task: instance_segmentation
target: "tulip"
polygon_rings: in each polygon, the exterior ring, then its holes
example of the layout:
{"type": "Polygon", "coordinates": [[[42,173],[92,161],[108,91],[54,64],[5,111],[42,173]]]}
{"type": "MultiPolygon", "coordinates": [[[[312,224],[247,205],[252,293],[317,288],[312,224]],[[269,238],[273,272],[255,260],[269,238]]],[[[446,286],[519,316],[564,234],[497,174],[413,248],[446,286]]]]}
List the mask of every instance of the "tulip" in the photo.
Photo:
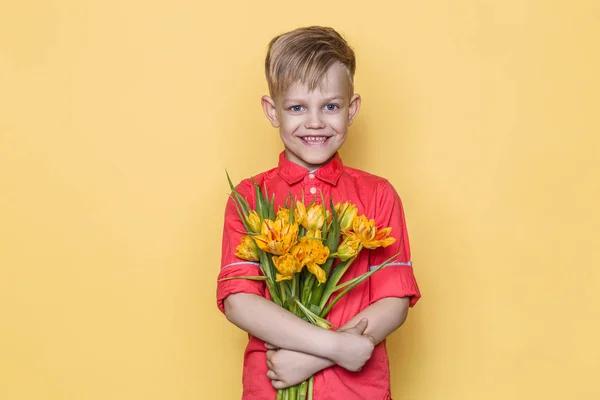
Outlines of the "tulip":
{"type": "Polygon", "coordinates": [[[320,230],[309,230],[308,232],[307,230],[305,237],[309,238],[320,239],[322,238],[322,231],[320,230]]]}
{"type": "Polygon", "coordinates": [[[276,275],[276,281],[291,280],[295,274],[300,272],[302,269],[302,265],[298,261],[290,252],[279,257],[275,256],[273,258],[273,262],[278,272],[276,275]]]}
{"type": "Polygon", "coordinates": [[[243,236],[240,244],[236,248],[236,256],[241,259],[248,261],[259,261],[258,249],[254,240],[248,235],[243,236]]]}
{"type": "Polygon", "coordinates": [[[353,235],[347,235],[337,249],[337,257],[342,261],[346,261],[351,258],[356,256],[360,250],[359,246],[361,244],[359,240],[353,235]]]}
{"type": "Polygon", "coordinates": [[[290,210],[285,208],[280,207],[277,213],[277,219],[281,219],[285,221],[289,221],[290,215],[290,210]]]}
{"type": "Polygon", "coordinates": [[[318,264],[313,262],[314,263],[311,263],[307,264],[307,268],[311,273],[315,275],[319,284],[326,282],[326,276],[325,272],[318,264]]]}
{"type": "Polygon", "coordinates": [[[298,224],[303,225],[303,223],[306,217],[306,208],[304,204],[300,201],[296,201],[296,206],[294,210],[294,214],[295,220],[298,224]]]}
{"type": "Polygon", "coordinates": [[[313,203],[306,211],[305,217],[301,223],[307,230],[318,230],[322,229],[323,225],[325,222],[325,216],[323,206],[313,203]]]}
{"type": "Polygon", "coordinates": [[[251,210],[245,219],[252,233],[260,233],[261,229],[261,222],[260,217],[255,210],[251,210]]]}
{"type": "Polygon", "coordinates": [[[345,202],[344,204],[338,202],[334,207],[340,221],[340,230],[345,231],[349,230],[353,226],[353,222],[357,214],[357,207],[349,202],[345,202]]]}
{"type": "Polygon", "coordinates": [[[292,247],[297,243],[299,228],[296,222],[290,223],[287,221],[281,219],[277,219],[274,221],[268,219],[264,219],[261,226],[260,235],[255,236],[254,239],[259,248],[264,251],[276,255],[282,255],[289,252],[292,247]]]}
{"type": "Polygon", "coordinates": [[[366,249],[374,249],[380,247],[386,247],[394,243],[396,239],[388,236],[391,232],[391,227],[379,230],[376,228],[374,219],[369,220],[366,216],[360,215],[355,218],[353,222],[353,232],[349,235],[356,238],[366,249]]]}
{"type": "Polygon", "coordinates": [[[328,247],[323,245],[322,241],[317,238],[311,238],[307,235],[302,238],[299,243],[291,249],[291,253],[298,261],[301,266],[302,267],[306,266],[309,271],[315,275],[319,283],[322,283],[326,281],[325,271],[318,264],[324,264],[328,259],[330,252],[328,247]]]}

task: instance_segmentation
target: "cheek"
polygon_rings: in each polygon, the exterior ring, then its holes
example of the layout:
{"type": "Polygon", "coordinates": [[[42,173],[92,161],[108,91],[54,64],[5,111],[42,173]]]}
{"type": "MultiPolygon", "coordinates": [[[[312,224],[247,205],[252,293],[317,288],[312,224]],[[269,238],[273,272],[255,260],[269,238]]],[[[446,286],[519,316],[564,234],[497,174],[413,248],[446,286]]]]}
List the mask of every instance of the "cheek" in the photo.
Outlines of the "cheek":
{"type": "Polygon", "coordinates": [[[280,125],[281,129],[286,131],[286,132],[290,133],[294,131],[300,126],[302,122],[300,118],[288,117],[280,120],[280,125]]]}
{"type": "Polygon", "coordinates": [[[331,119],[330,124],[335,131],[339,133],[345,133],[347,130],[348,126],[347,115],[343,114],[339,114],[334,117],[331,119]]]}

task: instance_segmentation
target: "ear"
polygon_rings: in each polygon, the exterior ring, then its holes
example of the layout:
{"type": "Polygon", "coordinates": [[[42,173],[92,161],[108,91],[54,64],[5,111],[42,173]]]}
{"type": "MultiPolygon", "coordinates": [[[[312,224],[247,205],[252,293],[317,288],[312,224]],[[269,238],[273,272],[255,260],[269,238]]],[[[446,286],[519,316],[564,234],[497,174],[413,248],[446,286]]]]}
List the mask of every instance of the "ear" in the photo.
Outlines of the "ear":
{"type": "Polygon", "coordinates": [[[279,126],[279,121],[275,104],[274,100],[269,96],[266,95],[261,98],[261,103],[264,113],[271,123],[273,127],[278,128],[279,126]]]}
{"type": "Polygon", "coordinates": [[[359,94],[356,93],[351,97],[349,107],[348,121],[348,125],[351,125],[354,119],[358,113],[360,109],[361,103],[361,98],[359,94]]]}

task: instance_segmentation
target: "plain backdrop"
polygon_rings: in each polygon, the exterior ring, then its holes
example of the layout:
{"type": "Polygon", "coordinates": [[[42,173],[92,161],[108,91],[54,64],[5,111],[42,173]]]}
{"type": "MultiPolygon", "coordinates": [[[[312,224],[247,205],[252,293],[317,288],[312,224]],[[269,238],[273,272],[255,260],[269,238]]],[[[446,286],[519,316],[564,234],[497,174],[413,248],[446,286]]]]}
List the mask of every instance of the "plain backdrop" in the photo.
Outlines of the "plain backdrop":
{"type": "Polygon", "coordinates": [[[157,400],[240,399],[244,335],[218,312],[215,302],[223,212],[228,191],[225,168],[236,181],[275,166],[282,144],[262,113],[259,97],[266,93],[262,62],[271,37],[302,25],[331,25],[346,36],[357,52],[356,90],[363,96],[363,107],[341,153],[346,164],[389,178],[400,194],[405,206],[415,269],[423,295],[403,328],[389,338],[393,396],[399,400],[600,399],[600,326],[599,181],[600,6],[597,0],[506,0],[290,2],[253,1],[23,0],[0,3],[0,398],[4,400],[157,400]]]}

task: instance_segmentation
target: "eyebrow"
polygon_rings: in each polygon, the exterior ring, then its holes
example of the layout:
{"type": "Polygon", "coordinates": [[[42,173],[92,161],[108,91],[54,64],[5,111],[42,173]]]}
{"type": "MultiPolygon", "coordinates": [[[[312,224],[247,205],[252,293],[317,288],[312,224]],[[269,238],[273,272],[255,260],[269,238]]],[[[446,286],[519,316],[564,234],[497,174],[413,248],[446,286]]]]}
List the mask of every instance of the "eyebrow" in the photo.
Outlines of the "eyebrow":
{"type": "MultiPolygon", "coordinates": [[[[343,100],[344,98],[344,96],[340,94],[341,95],[335,95],[328,97],[324,99],[324,102],[330,102],[334,100],[343,100]]],[[[283,103],[299,103],[304,102],[304,99],[289,98],[285,98],[287,99],[284,99],[283,103]]]]}

